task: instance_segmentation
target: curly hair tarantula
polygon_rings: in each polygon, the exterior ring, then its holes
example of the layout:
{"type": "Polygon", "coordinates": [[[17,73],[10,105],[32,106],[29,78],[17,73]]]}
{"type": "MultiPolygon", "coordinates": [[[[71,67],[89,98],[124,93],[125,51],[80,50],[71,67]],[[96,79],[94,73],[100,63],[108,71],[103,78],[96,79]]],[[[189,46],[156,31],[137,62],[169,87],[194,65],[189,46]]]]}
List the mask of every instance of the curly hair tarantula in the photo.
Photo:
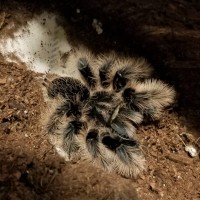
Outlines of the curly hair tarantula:
{"type": "Polygon", "coordinates": [[[119,174],[128,177],[133,177],[145,169],[145,160],[141,146],[142,146],[137,139],[135,134],[137,127],[143,120],[150,119],[154,120],[159,118],[163,109],[173,103],[175,95],[174,90],[162,81],[150,78],[152,74],[152,69],[144,59],[140,58],[125,58],[119,57],[113,53],[108,55],[104,55],[95,56],[85,51],[78,50],[69,55],[67,62],[67,66],[73,67],[74,71],[71,77],[61,77],[57,78],[52,81],[45,80],[49,100],[48,119],[46,128],[52,142],[55,146],[59,154],[69,160],[78,157],[85,157],[100,166],[109,171],[114,171],[119,174]]]}

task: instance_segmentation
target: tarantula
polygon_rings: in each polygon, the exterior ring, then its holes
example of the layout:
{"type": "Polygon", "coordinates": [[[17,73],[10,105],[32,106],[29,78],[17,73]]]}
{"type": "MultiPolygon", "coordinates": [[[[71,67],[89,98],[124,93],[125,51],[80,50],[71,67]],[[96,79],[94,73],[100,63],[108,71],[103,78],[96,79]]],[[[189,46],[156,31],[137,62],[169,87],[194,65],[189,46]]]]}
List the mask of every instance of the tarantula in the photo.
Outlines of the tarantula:
{"type": "Polygon", "coordinates": [[[48,120],[46,128],[52,142],[55,146],[59,154],[69,160],[78,157],[83,156],[109,171],[113,171],[124,176],[129,177],[135,176],[141,171],[145,169],[145,160],[141,146],[135,135],[137,127],[145,119],[159,119],[163,109],[173,103],[175,95],[174,90],[162,81],[150,78],[152,74],[152,69],[144,59],[140,58],[124,58],[116,56],[115,54],[94,56],[90,53],[83,51],[75,51],[68,58],[67,65],[74,69],[72,77],[59,77],[51,81],[45,80],[50,107],[48,111],[48,120]]]}

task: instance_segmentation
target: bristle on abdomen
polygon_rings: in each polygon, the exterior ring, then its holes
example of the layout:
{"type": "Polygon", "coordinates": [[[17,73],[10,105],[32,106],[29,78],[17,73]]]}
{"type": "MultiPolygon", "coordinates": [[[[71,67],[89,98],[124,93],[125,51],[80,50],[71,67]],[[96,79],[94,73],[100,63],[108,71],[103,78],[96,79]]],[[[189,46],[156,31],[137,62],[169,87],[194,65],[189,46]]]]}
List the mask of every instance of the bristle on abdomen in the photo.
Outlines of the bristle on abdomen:
{"type": "Polygon", "coordinates": [[[79,80],[69,77],[59,77],[61,78],[57,78],[52,81],[47,89],[48,95],[51,98],[55,98],[59,95],[63,97],[68,99],[73,98],[73,97],[78,95],[80,100],[83,101],[88,99],[90,95],[90,93],[87,87],[82,84],[79,80]]]}

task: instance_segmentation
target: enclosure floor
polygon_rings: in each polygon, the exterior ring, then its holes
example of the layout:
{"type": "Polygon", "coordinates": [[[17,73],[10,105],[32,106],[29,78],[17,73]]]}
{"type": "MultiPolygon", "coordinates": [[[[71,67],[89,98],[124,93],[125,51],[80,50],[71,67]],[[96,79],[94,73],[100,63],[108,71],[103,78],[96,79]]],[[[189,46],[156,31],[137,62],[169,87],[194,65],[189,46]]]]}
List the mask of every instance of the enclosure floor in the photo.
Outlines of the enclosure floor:
{"type": "MultiPolygon", "coordinates": [[[[144,147],[144,151],[147,159],[147,171],[140,175],[136,180],[123,178],[115,174],[105,172],[84,161],[66,162],[56,154],[41,126],[41,114],[46,106],[43,97],[39,81],[40,74],[28,70],[25,63],[8,62],[4,56],[0,55],[0,199],[5,200],[53,200],[129,200],[139,199],[144,200],[172,199],[183,200],[200,200],[200,164],[199,156],[193,159],[185,152],[183,143],[178,135],[185,132],[190,134],[183,139],[188,144],[196,141],[200,134],[199,130],[200,108],[200,81],[200,75],[199,58],[196,54],[200,55],[200,45],[197,44],[200,38],[199,11],[195,4],[182,0],[170,0],[168,5],[162,6],[156,4],[150,21],[145,23],[160,28],[164,20],[171,28],[176,26],[176,30],[183,30],[186,43],[181,35],[168,38],[163,35],[163,29],[158,29],[152,37],[148,36],[149,52],[152,48],[150,44],[155,45],[158,49],[153,49],[152,56],[148,52],[148,46],[144,46],[137,52],[131,48],[126,40],[136,40],[138,36],[130,37],[125,40],[114,34],[112,39],[104,41],[108,44],[101,43],[104,38],[109,38],[112,32],[104,21],[107,15],[110,22],[116,23],[114,17],[116,13],[125,18],[118,24],[130,19],[131,15],[137,18],[141,17],[145,21],[145,13],[152,4],[140,4],[139,0],[132,4],[132,0],[124,1],[108,1],[90,1],[90,9],[77,1],[66,1],[66,21],[61,23],[68,23],[66,29],[69,33],[72,46],[81,43],[94,50],[94,41],[101,41],[96,43],[98,50],[103,52],[113,48],[121,54],[123,46],[125,52],[131,55],[135,53],[143,55],[154,65],[167,66],[167,73],[159,68],[155,68],[159,76],[174,86],[178,94],[178,101],[174,109],[164,113],[159,124],[144,125],[140,127],[137,135],[144,147]],[[93,18],[101,18],[100,6],[102,6],[103,33],[99,36],[91,25],[93,18]],[[190,20],[190,24],[186,24],[182,19],[186,16],[190,20]],[[160,31],[159,39],[154,35],[160,31]],[[178,50],[179,44],[184,51],[178,50]],[[113,2],[121,2],[120,6],[113,2]],[[171,55],[170,48],[175,51],[171,55]],[[137,13],[133,8],[138,7],[137,13]],[[184,55],[176,53],[181,51],[184,55]],[[183,56],[186,59],[184,63],[183,56]]],[[[52,11],[57,9],[63,14],[62,5],[40,5],[34,0],[32,4],[21,1],[9,1],[9,3],[0,3],[0,35],[5,38],[12,35],[14,31],[23,25],[32,17],[33,13],[39,12],[45,9],[52,11]],[[9,29],[11,23],[16,25],[9,29]]],[[[125,36],[122,30],[119,30],[119,35],[125,36]]]]}

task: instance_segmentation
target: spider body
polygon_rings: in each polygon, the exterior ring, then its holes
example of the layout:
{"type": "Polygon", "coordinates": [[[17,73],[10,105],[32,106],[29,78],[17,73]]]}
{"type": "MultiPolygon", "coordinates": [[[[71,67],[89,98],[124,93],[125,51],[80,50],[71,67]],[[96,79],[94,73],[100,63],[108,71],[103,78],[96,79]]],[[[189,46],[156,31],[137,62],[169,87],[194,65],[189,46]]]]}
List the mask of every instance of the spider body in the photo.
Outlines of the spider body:
{"type": "Polygon", "coordinates": [[[153,119],[159,119],[162,111],[165,107],[170,105],[173,101],[175,94],[174,90],[166,84],[158,80],[150,79],[152,70],[148,63],[142,58],[127,58],[119,57],[113,53],[108,55],[100,55],[96,57],[87,51],[75,51],[70,56],[66,64],[72,66],[74,70],[71,77],[59,77],[50,82],[46,81],[47,93],[51,100],[50,105],[50,111],[47,117],[48,119],[46,129],[50,136],[52,142],[60,155],[70,160],[76,157],[85,157],[100,166],[109,171],[113,171],[124,176],[131,177],[135,176],[145,169],[145,160],[140,143],[137,139],[135,133],[137,128],[147,116],[153,119]]]}

